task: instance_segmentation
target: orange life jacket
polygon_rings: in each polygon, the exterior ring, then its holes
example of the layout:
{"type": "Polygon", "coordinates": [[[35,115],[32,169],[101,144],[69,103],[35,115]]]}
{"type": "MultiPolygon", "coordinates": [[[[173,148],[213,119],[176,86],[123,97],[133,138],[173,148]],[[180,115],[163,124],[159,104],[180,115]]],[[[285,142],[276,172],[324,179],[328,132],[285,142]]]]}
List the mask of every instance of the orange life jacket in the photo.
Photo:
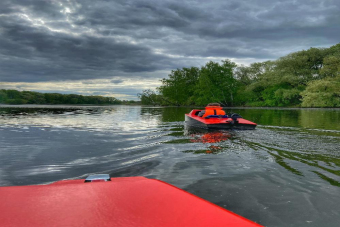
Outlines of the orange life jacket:
{"type": "Polygon", "coordinates": [[[203,118],[208,116],[211,115],[225,115],[225,111],[222,110],[222,107],[218,106],[209,106],[205,107],[205,114],[202,116],[203,118]]]}

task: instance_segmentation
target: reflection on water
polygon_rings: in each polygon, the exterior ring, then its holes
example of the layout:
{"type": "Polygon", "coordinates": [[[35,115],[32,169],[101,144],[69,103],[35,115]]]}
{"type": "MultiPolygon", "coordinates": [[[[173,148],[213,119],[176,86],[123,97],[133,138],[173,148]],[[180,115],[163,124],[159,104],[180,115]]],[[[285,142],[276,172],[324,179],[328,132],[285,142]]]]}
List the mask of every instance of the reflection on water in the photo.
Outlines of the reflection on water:
{"type": "Polygon", "coordinates": [[[293,127],[317,129],[340,130],[340,110],[338,109],[274,109],[258,108],[256,109],[238,109],[233,111],[240,113],[244,118],[255,122],[261,125],[274,126],[289,127],[293,127]]]}
{"type": "MultiPolygon", "coordinates": [[[[231,138],[233,134],[232,131],[219,130],[211,131],[192,127],[185,125],[184,133],[187,137],[191,137],[191,139],[183,140],[182,141],[184,142],[209,144],[212,143],[219,143],[223,141],[225,141],[231,138]]],[[[216,154],[222,152],[223,152],[223,147],[220,143],[220,145],[208,145],[206,149],[200,150],[186,150],[182,152],[186,153],[190,153],[199,154],[203,153],[210,154],[216,154]]],[[[177,141],[179,140],[174,140],[177,141]]]]}
{"type": "Polygon", "coordinates": [[[216,131],[212,132],[201,133],[189,134],[191,135],[189,136],[194,138],[189,141],[191,142],[210,143],[216,143],[227,140],[231,137],[231,133],[226,131],[216,131]]]}
{"type": "Polygon", "coordinates": [[[339,152],[340,132],[340,109],[234,109],[225,111],[238,113],[259,125],[254,131],[209,131],[187,127],[184,123],[184,114],[189,112],[190,108],[171,108],[128,106],[34,106],[26,107],[0,106],[0,186],[13,185],[41,184],[63,179],[82,178],[92,173],[109,173],[111,177],[142,176],[159,179],[168,182],[206,199],[220,206],[267,226],[337,226],[340,221],[340,206],[337,202],[340,198],[340,156],[339,152]]]}

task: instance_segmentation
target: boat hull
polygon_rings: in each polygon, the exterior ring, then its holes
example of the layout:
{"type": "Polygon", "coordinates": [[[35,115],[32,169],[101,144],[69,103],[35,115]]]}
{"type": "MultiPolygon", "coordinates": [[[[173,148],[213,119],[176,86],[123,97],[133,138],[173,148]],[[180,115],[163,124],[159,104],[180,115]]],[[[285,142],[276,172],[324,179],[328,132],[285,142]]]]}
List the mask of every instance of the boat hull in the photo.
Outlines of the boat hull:
{"type": "Polygon", "coordinates": [[[252,130],[256,128],[257,124],[242,118],[235,119],[229,118],[217,118],[207,119],[200,117],[198,117],[193,111],[190,113],[185,115],[185,122],[187,126],[214,130],[219,130],[224,129],[226,130],[231,129],[248,130],[252,130]]]}
{"type": "Polygon", "coordinates": [[[100,179],[86,183],[82,180],[69,180],[58,182],[48,185],[19,186],[11,187],[0,187],[0,195],[1,199],[0,208],[0,220],[1,226],[26,226],[30,227],[41,226],[105,226],[128,227],[132,226],[147,227],[193,226],[197,227],[212,226],[220,227],[225,226],[254,227],[259,225],[238,215],[159,180],[149,179],[142,177],[128,177],[126,178],[112,178],[107,181],[100,179]]]}

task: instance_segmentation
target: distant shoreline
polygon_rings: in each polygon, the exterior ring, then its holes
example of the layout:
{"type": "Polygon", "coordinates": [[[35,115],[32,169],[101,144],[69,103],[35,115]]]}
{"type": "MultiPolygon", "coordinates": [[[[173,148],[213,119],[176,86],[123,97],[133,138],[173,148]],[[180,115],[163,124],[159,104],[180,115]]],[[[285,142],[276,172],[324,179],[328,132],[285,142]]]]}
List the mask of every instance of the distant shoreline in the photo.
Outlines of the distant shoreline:
{"type": "Polygon", "coordinates": [[[101,105],[91,104],[0,104],[0,108],[12,107],[16,108],[35,107],[96,107],[115,106],[119,106],[123,105],[130,106],[142,106],[138,104],[105,104],[101,105]]]}
{"type": "MultiPolygon", "coordinates": [[[[62,108],[83,107],[104,107],[125,106],[139,106],[144,107],[165,108],[170,108],[168,107],[177,108],[185,108],[202,109],[205,107],[199,106],[155,106],[151,105],[131,104],[110,104],[112,105],[106,104],[101,105],[81,104],[0,104],[0,108],[62,108]]],[[[223,107],[223,109],[271,109],[292,110],[297,110],[302,109],[306,110],[310,109],[317,110],[340,110],[340,108],[336,107],[324,107],[320,108],[316,107],[223,107]]]]}

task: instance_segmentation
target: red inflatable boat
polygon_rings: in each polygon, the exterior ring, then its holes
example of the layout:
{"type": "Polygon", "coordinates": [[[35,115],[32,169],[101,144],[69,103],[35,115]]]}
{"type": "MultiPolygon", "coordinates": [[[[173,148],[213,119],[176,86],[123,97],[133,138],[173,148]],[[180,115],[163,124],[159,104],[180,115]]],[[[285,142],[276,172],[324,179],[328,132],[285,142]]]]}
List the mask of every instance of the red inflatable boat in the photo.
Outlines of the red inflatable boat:
{"type": "Polygon", "coordinates": [[[74,226],[89,227],[98,226],[147,227],[160,226],[164,227],[187,226],[203,227],[212,226],[216,227],[222,226],[254,227],[259,225],[240,216],[159,180],[154,180],[141,177],[111,178],[107,175],[95,175],[83,180],[67,180],[45,185],[0,187],[0,225],[5,227],[20,226],[31,227],[46,226],[50,227],[57,226],[74,226]]]}
{"type": "Polygon", "coordinates": [[[194,109],[189,114],[185,114],[185,121],[188,126],[203,128],[208,129],[233,129],[231,128],[238,129],[254,129],[258,125],[257,124],[248,120],[242,118],[240,115],[236,114],[225,115],[220,115],[214,114],[208,115],[205,113],[201,114],[206,110],[202,110],[194,109]]]}

